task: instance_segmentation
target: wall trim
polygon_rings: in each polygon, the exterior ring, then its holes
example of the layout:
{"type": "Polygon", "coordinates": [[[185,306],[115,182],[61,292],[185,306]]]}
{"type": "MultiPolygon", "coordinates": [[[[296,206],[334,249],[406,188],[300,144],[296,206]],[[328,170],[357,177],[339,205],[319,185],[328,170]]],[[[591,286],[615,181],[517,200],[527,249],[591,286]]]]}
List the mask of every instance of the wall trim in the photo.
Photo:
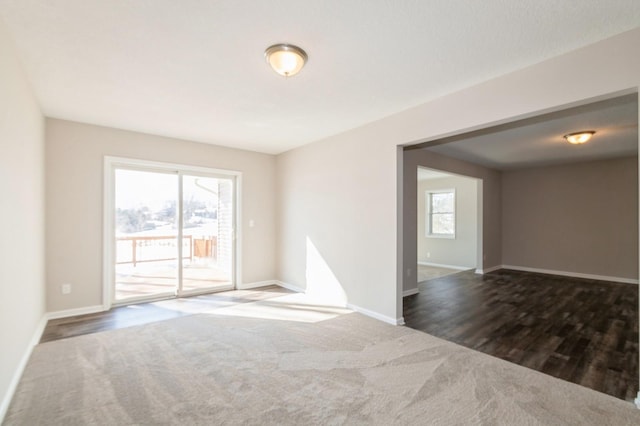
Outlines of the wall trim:
{"type": "Polygon", "coordinates": [[[571,277],[606,281],[639,285],[639,279],[634,279],[619,277],[607,276],[574,272],[551,270],[510,265],[502,265],[501,269],[509,269],[518,271],[539,273],[571,277]]]}
{"type": "Polygon", "coordinates": [[[420,293],[418,288],[414,288],[412,289],[404,290],[403,293],[403,297],[411,296],[412,295],[420,293]]]}
{"type": "Polygon", "coordinates": [[[293,284],[287,283],[277,280],[273,282],[273,283],[279,286],[290,290],[299,293],[305,293],[306,289],[303,288],[293,284]]]}
{"type": "MultiPolygon", "coordinates": [[[[403,316],[395,319],[367,309],[361,307],[353,304],[348,303],[344,306],[347,308],[383,322],[394,325],[403,325],[405,324],[403,316]]],[[[306,290],[298,286],[280,281],[275,280],[274,283],[284,288],[300,293],[306,293],[306,290]]]]}
{"type": "Polygon", "coordinates": [[[81,315],[89,314],[106,311],[104,305],[94,305],[90,306],[65,310],[50,312],[45,315],[48,320],[55,319],[64,318],[81,315]]]}
{"type": "Polygon", "coordinates": [[[404,325],[405,323],[403,317],[395,318],[389,317],[385,315],[369,310],[353,304],[347,303],[346,307],[352,310],[375,319],[379,320],[392,325],[404,325]]]}
{"type": "Polygon", "coordinates": [[[30,341],[17,367],[9,384],[7,391],[3,397],[0,406],[0,423],[3,423],[5,417],[16,390],[35,346],[38,345],[47,323],[48,319],[47,315],[45,312],[38,323],[30,341]]]}
{"type": "Polygon", "coordinates": [[[639,391],[636,398],[635,398],[634,402],[637,408],[640,409],[640,391],[639,391]]]}
{"type": "Polygon", "coordinates": [[[429,262],[420,261],[416,262],[420,265],[427,266],[439,267],[452,269],[461,270],[466,270],[473,269],[472,267],[468,267],[455,265],[442,264],[429,262]]]}
{"type": "Polygon", "coordinates": [[[498,266],[494,266],[484,269],[476,269],[475,273],[478,274],[484,274],[492,272],[498,270],[502,269],[505,267],[502,265],[496,265],[498,266]]]}
{"type": "Polygon", "coordinates": [[[263,281],[248,283],[239,283],[236,288],[236,289],[241,290],[251,289],[269,286],[274,285],[279,285],[278,281],[274,280],[265,280],[267,281],[263,281]]]}

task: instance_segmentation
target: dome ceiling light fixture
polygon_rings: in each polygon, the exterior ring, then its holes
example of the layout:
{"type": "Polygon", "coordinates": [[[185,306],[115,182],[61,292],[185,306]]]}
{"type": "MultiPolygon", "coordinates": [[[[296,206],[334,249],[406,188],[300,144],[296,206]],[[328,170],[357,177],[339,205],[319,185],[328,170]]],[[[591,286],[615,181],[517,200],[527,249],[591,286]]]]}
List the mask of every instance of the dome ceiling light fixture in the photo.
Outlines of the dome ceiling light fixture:
{"type": "Polygon", "coordinates": [[[308,58],[306,52],[302,49],[294,45],[281,43],[273,45],[267,48],[264,54],[267,62],[273,69],[277,73],[285,77],[291,77],[298,73],[304,66],[308,58]]]}
{"type": "Polygon", "coordinates": [[[590,140],[596,132],[591,130],[587,131],[583,131],[571,133],[567,134],[563,136],[569,143],[574,144],[582,144],[590,140]]]}

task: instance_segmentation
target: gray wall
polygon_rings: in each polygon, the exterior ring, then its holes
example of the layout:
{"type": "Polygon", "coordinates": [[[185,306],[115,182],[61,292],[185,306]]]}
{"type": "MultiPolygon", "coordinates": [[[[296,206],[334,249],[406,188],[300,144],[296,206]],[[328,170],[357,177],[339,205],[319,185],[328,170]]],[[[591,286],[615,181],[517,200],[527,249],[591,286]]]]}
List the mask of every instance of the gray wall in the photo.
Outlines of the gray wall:
{"type": "Polygon", "coordinates": [[[47,118],[46,135],[47,257],[47,310],[52,311],[102,305],[103,156],[115,156],[241,171],[242,185],[242,283],[251,283],[275,279],[275,156],[108,128],[47,118]],[[61,283],[72,283],[73,291],[68,295],[62,295],[60,289],[61,283]],[[256,226],[249,228],[248,223],[252,218],[256,226]]]}
{"type": "Polygon", "coordinates": [[[9,402],[8,398],[29,348],[33,338],[38,338],[37,332],[44,323],[45,304],[44,269],[44,121],[34,95],[3,25],[0,20],[0,200],[0,221],[3,225],[3,235],[0,244],[0,421],[3,416],[9,402]]]}
{"type": "Polygon", "coordinates": [[[418,251],[417,256],[418,262],[423,262],[448,265],[469,268],[475,268],[477,263],[477,222],[478,201],[477,197],[478,183],[476,179],[459,176],[422,180],[418,182],[417,201],[417,229],[418,251]],[[426,204],[426,192],[430,190],[442,190],[445,189],[454,189],[456,202],[455,209],[455,239],[426,237],[426,219],[428,211],[426,204]]]}
{"type": "Polygon", "coordinates": [[[504,172],[502,179],[502,206],[503,228],[502,236],[503,264],[508,265],[575,273],[589,274],[632,279],[638,279],[638,157],[627,158],[504,172]]]}

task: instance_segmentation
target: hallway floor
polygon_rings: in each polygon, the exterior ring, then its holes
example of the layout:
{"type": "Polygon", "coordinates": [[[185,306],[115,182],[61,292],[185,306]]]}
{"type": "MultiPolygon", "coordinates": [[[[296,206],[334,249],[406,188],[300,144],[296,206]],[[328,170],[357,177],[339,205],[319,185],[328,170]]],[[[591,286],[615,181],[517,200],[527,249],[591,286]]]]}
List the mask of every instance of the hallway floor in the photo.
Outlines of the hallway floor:
{"type": "Polygon", "coordinates": [[[501,270],[482,275],[467,271],[419,283],[419,293],[404,298],[404,318],[407,326],[459,344],[625,400],[634,400],[638,391],[638,285],[607,282],[507,270],[501,270]]]}
{"type": "Polygon", "coordinates": [[[449,275],[460,272],[460,269],[455,269],[443,267],[429,265],[425,265],[417,264],[417,281],[421,282],[449,275]]]}

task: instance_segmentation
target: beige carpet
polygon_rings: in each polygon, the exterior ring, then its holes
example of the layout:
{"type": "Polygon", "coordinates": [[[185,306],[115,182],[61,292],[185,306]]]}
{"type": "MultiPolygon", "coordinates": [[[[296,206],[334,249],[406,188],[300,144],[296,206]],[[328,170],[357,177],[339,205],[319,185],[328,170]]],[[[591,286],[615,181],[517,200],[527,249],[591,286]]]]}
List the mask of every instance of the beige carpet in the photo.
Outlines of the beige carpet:
{"type": "Polygon", "coordinates": [[[226,424],[261,425],[369,424],[488,425],[640,425],[640,411],[630,403],[503,361],[408,328],[391,326],[361,315],[316,305],[285,296],[283,300],[260,301],[210,314],[200,314],[41,344],[35,348],[4,422],[8,425],[148,425],[152,424],[201,425],[226,424]]]}

